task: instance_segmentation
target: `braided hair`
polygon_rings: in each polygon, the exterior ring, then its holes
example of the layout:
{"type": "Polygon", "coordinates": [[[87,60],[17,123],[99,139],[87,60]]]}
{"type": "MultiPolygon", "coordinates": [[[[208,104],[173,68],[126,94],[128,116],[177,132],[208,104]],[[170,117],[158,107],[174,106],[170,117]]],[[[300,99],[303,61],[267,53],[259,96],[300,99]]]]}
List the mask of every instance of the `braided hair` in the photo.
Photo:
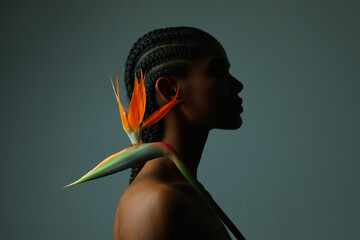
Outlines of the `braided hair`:
{"type": "MultiPolygon", "coordinates": [[[[131,49],[126,62],[124,78],[128,98],[131,99],[134,85],[134,80],[135,74],[139,79],[141,70],[146,73],[145,81],[146,93],[146,107],[144,119],[159,108],[156,102],[155,93],[155,88],[156,80],[160,77],[176,77],[182,79],[186,78],[192,62],[206,56],[206,49],[204,49],[204,45],[213,41],[217,42],[214,37],[199,29],[191,27],[171,27],[154,30],[146,34],[137,41],[131,49]]],[[[143,130],[142,137],[142,142],[150,142],[161,141],[163,134],[163,128],[162,121],[159,122],[143,130]]],[[[130,181],[130,185],[144,165],[146,163],[133,166],[130,181]]]]}

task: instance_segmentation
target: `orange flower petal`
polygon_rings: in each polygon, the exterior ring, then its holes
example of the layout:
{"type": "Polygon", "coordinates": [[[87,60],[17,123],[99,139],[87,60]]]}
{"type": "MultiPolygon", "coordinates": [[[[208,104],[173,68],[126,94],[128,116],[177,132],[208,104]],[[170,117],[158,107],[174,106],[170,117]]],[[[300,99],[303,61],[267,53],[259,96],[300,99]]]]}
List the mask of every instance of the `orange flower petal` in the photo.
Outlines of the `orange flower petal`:
{"type": "Polygon", "coordinates": [[[181,102],[183,102],[183,100],[177,98],[179,90],[179,86],[176,93],[176,94],[173,100],[168,103],[153,113],[143,122],[142,126],[143,128],[148,127],[154,124],[160,120],[170,111],[172,107],[181,102]]]}
{"type": "Polygon", "coordinates": [[[118,74],[116,74],[117,84],[117,96],[119,107],[120,114],[123,126],[126,131],[129,131],[130,129],[129,123],[127,117],[127,112],[126,108],[124,108],[120,100],[119,93],[119,83],[118,74]]]}
{"type": "Polygon", "coordinates": [[[140,119],[140,114],[141,104],[139,96],[139,86],[137,77],[135,77],[134,87],[133,88],[133,92],[129,108],[128,117],[129,124],[131,129],[136,129],[140,124],[142,119],[140,119]]]}
{"type": "Polygon", "coordinates": [[[139,96],[140,102],[142,107],[139,110],[140,120],[139,124],[140,124],[144,116],[146,107],[146,91],[144,82],[145,76],[143,76],[143,73],[141,69],[141,76],[139,90],[139,96]]]}

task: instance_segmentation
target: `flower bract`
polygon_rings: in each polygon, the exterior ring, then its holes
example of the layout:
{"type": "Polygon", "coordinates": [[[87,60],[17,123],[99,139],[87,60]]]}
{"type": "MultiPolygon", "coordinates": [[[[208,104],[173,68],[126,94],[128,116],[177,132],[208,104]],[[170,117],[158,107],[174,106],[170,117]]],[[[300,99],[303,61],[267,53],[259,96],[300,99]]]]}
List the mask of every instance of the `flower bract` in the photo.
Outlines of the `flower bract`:
{"type": "Polygon", "coordinates": [[[144,81],[144,76],[141,70],[140,83],[135,75],[135,79],[132,97],[130,103],[129,110],[126,109],[121,102],[119,94],[119,79],[116,73],[116,90],[111,78],[112,85],[118,102],[121,119],[123,127],[133,145],[141,143],[141,133],[143,129],[150,126],[154,124],[160,120],[170,111],[172,107],[184,100],[177,99],[179,90],[179,86],[175,96],[172,101],[169,102],[153,113],[143,121],[144,116],[146,107],[146,93],[144,81]]]}

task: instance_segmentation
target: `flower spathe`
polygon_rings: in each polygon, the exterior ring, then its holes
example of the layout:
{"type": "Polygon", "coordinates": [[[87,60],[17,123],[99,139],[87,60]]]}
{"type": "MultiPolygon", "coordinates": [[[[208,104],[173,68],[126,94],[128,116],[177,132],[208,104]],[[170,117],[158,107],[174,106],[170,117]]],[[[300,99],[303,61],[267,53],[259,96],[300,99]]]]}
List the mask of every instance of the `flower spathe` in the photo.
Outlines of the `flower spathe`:
{"type": "Polygon", "coordinates": [[[129,110],[126,109],[121,102],[119,94],[119,83],[118,74],[116,74],[116,91],[112,79],[111,80],[114,91],[118,102],[120,114],[122,122],[123,127],[133,145],[141,143],[141,133],[143,129],[150,126],[154,124],[160,120],[170,111],[172,107],[184,100],[177,99],[179,90],[179,86],[178,86],[176,94],[172,101],[169,102],[153,113],[143,121],[144,116],[146,107],[146,93],[144,81],[144,76],[141,70],[140,83],[135,75],[135,79],[132,97],[130,103],[129,110]]]}

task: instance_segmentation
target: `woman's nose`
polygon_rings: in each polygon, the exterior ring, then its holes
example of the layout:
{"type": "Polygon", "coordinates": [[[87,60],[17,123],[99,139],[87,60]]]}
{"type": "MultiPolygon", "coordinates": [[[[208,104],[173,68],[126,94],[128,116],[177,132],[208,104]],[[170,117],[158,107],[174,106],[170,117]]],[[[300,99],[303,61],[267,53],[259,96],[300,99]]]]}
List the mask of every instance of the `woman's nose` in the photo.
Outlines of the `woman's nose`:
{"type": "Polygon", "coordinates": [[[239,80],[232,76],[231,76],[234,82],[234,88],[238,94],[239,93],[242,91],[242,90],[244,86],[243,85],[239,80]]]}

